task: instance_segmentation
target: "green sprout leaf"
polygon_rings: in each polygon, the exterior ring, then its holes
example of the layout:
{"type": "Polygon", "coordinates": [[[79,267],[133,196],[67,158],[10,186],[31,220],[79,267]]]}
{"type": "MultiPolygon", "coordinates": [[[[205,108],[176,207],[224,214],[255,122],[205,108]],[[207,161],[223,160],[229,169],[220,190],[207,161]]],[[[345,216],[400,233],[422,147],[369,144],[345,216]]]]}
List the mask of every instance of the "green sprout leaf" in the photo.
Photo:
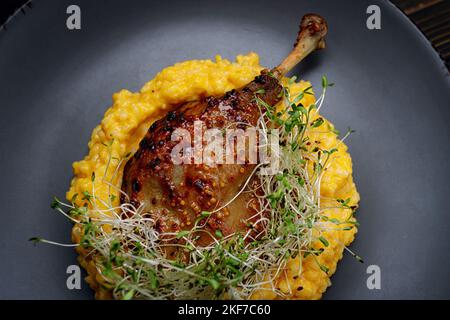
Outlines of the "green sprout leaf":
{"type": "Polygon", "coordinates": [[[320,117],[316,119],[311,123],[311,125],[314,129],[315,128],[320,127],[324,122],[323,118],[320,117]]]}
{"type": "Polygon", "coordinates": [[[322,236],[320,236],[319,239],[322,244],[326,247],[330,246],[329,245],[329,242],[322,236]]]}

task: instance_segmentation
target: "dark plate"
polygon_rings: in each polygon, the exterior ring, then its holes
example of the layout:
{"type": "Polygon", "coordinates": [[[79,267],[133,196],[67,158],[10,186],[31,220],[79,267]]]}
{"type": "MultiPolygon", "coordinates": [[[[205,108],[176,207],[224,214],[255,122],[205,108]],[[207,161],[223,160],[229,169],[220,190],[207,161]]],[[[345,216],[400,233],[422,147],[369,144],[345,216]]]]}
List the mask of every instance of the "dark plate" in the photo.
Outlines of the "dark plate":
{"type": "Polygon", "coordinates": [[[450,298],[449,173],[450,81],[445,67],[426,40],[401,12],[387,2],[371,1],[225,1],[58,1],[40,0],[24,15],[18,16],[0,36],[1,175],[0,274],[0,298],[30,298],[91,299],[93,294],[84,282],[81,290],[68,290],[66,286],[66,267],[76,263],[76,254],[70,249],[41,245],[35,248],[27,239],[37,235],[63,242],[70,242],[71,224],[48,208],[54,194],[63,198],[72,176],[71,163],[85,156],[91,132],[111,103],[111,94],[123,88],[137,90],[163,68],[176,62],[190,59],[213,58],[216,53],[232,60],[238,53],[259,52],[263,65],[274,66],[291,48],[299,20],[304,13],[316,12],[328,18],[330,30],[327,49],[307,59],[293,73],[318,85],[324,73],[337,85],[330,90],[323,113],[343,131],[348,125],[358,131],[347,141],[354,161],[355,179],[362,198],[358,215],[361,226],[352,248],[365,258],[362,265],[346,254],[332,279],[333,284],[324,297],[329,299],[424,298],[450,298]],[[74,3],[80,5],[82,12],[82,31],[66,30],[66,7],[74,3]],[[371,31],[366,28],[366,7],[375,2],[381,7],[382,29],[371,31]],[[366,267],[377,264],[381,269],[381,290],[368,290],[366,267]]]}

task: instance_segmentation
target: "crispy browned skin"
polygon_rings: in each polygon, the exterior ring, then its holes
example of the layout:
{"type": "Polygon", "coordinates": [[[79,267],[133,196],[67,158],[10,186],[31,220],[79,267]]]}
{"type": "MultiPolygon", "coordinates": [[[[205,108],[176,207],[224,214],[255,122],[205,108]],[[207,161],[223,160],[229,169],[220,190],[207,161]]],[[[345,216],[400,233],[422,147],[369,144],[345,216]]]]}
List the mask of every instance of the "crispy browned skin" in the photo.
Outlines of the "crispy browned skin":
{"type": "MultiPolygon", "coordinates": [[[[195,221],[203,211],[211,212],[227,203],[240,191],[255,168],[255,164],[225,164],[214,167],[201,164],[192,164],[174,165],[171,156],[172,149],[179,141],[172,141],[172,134],[176,128],[186,129],[193,135],[195,121],[203,121],[205,129],[218,128],[240,128],[245,130],[247,126],[255,126],[261,114],[255,100],[255,94],[268,104],[273,105],[279,101],[282,88],[275,77],[263,72],[252,82],[240,90],[232,90],[219,98],[209,97],[197,102],[186,103],[153,124],[140,144],[140,148],[125,166],[122,189],[129,197],[132,204],[144,206],[144,212],[149,212],[156,221],[159,232],[174,232],[191,229],[195,221]],[[265,93],[254,93],[257,91],[265,93]]],[[[243,193],[223,210],[214,213],[208,218],[205,229],[214,234],[219,229],[224,236],[237,231],[246,232],[249,227],[247,220],[258,212],[257,202],[251,200],[251,193],[243,193]]],[[[207,244],[211,239],[206,233],[202,233],[198,243],[207,244]]],[[[122,202],[129,200],[122,196],[122,202]]]]}
{"type": "MultiPolygon", "coordinates": [[[[243,187],[255,168],[255,164],[226,164],[213,167],[192,164],[174,165],[171,156],[172,149],[179,143],[171,140],[172,134],[177,128],[187,129],[193,137],[194,121],[202,121],[208,129],[236,128],[236,123],[243,129],[248,126],[255,126],[261,114],[255,100],[255,94],[269,105],[274,106],[280,99],[281,87],[278,80],[302,59],[315,50],[324,47],[324,37],[327,32],[326,20],[317,15],[311,14],[303,17],[296,43],[292,51],[281,64],[272,70],[273,77],[265,70],[253,81],[240,90],[233,90],[218,98],[209,97],[197,102],[189,102],[180,106],[153,124],[140,144],[140,148],[128,162],[124,169],[122,189],[129,197],[121,196],[122,203],[129,202],[136,206],[143,206],[145,212],[149,213],[156,222],[156,228],[161,232],[178,232],[182,230],[190,230],[203,211],[215,212],[205,222],[204,230],[210,233],[199,233],[198,245],[208,245],[218,230],[225,236],[235,232],[246,234],[250,228],[257,234],[258,230],[254,230],[252,225],[259,217],[254,215],[261,210],[252,192],[242,193],[225,208],[219,211],[214,211],[228,203],[243,187]]],[[[246,188],[255,188],[255,178],[246,188]]],[[[170,250],[169,254],[174,255],[176,250],[170,250]]]]}

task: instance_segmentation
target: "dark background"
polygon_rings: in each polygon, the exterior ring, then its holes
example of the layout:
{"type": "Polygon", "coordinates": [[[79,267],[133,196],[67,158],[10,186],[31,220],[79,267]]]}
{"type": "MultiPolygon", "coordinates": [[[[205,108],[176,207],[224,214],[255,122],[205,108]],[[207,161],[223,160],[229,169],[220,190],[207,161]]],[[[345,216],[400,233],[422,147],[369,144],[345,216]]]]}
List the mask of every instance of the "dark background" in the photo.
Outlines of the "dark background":
{"type": "MultiPolygon", "coordinates": [[[[450,69],[450,0],[389,0],[398,7],[413,21],[429,40],[445,62],[448,69],[450,69]]],[[[1,0],[0,5],[0,25],[3,25],[12,14],[26,14],[27,10],[32,8],[33,1],[25,0],[1,0]]],[[[7,29],[7,25],[3,27],[7,29]]]]}
{"type": "Polygon", "coordinates": [[[17,10],[27,2],[27,0],[2,0],[0,3],[0,23],[1,25],[17,10]]]}

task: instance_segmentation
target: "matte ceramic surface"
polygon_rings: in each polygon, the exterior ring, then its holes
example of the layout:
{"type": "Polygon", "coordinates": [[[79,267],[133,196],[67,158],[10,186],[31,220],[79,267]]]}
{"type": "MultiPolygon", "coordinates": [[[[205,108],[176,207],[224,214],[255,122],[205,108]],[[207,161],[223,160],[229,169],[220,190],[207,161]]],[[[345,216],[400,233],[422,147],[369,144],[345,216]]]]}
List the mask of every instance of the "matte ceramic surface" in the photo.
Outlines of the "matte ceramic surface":
{"type": "Polygon", "coordinates": [[[349,125],[357,132],[347,140],[354,163],[354,176],[362,198],[358,216],[361,226],[352,249],[365,259],[362,265],[346,253],[332,279],[333,285],[325,295],[325,299],[377,299],[450,298],[450,245],[449,166],[450,80],[445,67],[426,40],[404,15],[388,2],[372,1],[303,1],[299,0],[257,1],[62,1],[36,0],[32,9],[14,19],[6,32],[0,32],[0,125],[1,143],[0,298],[61,299],[93,299],[93,293],[83,281],[81,290],[68,290],[66,286],[66,267],[76,263],[76,256],[72,249],[40,245],[35,247],[27,238],[38,236],[69,243],[71,224],[49,208],[53,195],[64,197],[72,175],[71,163],[84,157],[91,132],[111,103],[111,94],[123,88],[136,91],[161,69],[176,62],[191,59],[213,58],[217,53],[232,60],[238,54],[254,51],[260,54],[262,65],[275,66],[291,48],[301,15],[314,11],[327,18],[330,30],[327,49],[310,57],[292,72],[319,87],[321,75],[326,74],[335,85],[330,91],[322,113],[344,132],[349,125]],[[66,27],[66,8],[71,4],[79,4],[82,12],[82,30],[70,32],[66,27]],[[382,30],[366,29],[367,7],[375,3],[381,7],[382,30]],[[378,265],[381,269],[381,290],[369,290],[366,285],[368,265],[378,265]]]}

